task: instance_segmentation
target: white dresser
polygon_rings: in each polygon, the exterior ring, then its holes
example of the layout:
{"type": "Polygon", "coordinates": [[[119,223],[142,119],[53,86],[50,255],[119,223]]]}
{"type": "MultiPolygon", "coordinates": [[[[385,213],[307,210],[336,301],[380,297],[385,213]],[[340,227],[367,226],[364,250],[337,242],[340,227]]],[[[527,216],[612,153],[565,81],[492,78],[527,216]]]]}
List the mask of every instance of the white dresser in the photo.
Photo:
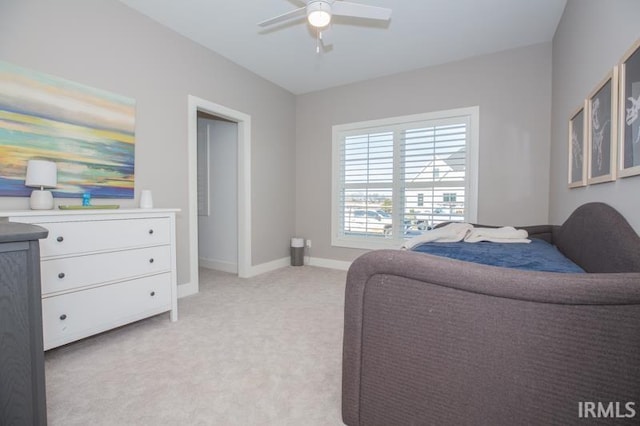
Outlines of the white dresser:
{"type": "Polygon", "coordinates": [[[10,221],[36,224],[49,230],[48,237],[40,242],[44,350],[49,349],[144,318],[169,311],[171,320],[177,321],[176,249],[175,240],[175,209],[131,209],[127,210],[17,211],[0,213],[10,221]]]}

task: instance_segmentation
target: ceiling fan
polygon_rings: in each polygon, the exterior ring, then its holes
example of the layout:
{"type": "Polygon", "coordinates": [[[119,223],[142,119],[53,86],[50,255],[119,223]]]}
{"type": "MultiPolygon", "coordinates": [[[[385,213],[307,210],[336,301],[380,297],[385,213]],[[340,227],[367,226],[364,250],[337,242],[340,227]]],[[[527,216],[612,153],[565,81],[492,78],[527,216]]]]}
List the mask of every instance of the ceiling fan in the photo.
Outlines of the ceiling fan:
{"type": "MultiPolygon", "coordinates": [[[[265,27],[285,22],[293,19],[302,17],[306,15],[308,23],[318,31],[318,40],[326,47],[332,44],[329,31],[332,16],[342,16],[376,20],[389,21],[392,11],[391,9],[340,0],[307,0],[305,6],[266,20],[258,23],[259,26],[265,27]]],[[[316,50],[318,53],[320,49],[318,44],[316,50]]]]}

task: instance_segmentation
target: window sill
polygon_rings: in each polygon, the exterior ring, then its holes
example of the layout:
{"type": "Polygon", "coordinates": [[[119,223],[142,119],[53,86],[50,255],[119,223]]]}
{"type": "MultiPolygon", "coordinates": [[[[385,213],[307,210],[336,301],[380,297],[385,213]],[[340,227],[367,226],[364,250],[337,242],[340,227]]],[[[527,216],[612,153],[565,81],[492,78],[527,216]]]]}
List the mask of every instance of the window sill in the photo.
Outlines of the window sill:
{"type": "Polygon", "coordinates": [[[331,243],[333,247],[353,248],[358,249],[368,250],[391,249],[399,249],[405,240],[398,241],[394,239],[381,237],[358,238],[356,237],[333,237],[331,243]]]}

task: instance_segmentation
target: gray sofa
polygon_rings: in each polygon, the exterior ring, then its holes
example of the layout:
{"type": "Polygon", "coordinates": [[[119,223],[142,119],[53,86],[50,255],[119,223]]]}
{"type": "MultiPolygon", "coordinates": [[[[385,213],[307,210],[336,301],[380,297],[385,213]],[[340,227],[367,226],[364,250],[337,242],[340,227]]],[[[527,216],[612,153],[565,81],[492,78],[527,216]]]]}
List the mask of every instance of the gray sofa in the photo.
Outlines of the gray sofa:
{"type": "Polygon", "coordinates": [[[586,270],[587,274],[566,274],[525,271],[476,264],[408,251],[392,250],[371,251],[354,261],[348,273],[346,288],[343,357],[342,408],[343,420],[348,426],[455,425],[503,425],[640,424],[640,238],[618,212],[603,203],[591,203],[578,208],[561,227],[549,225],[526,227],[532,238],[541,238],[553,243],[567,256],[586,270]]]}

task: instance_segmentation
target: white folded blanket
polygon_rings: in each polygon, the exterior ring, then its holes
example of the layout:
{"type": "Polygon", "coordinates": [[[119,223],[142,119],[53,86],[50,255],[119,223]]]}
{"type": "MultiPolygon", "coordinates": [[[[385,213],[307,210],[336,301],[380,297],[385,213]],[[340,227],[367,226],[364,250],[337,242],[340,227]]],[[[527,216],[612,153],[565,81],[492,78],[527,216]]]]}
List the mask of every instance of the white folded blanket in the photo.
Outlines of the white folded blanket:
{"type": "Polygon", "coordinates": [[[421,235],[412,238],[405,241],[400,249],[410,249],[423,243],[432,242],[458,242],[463,241],[473,243],[484,241],[500,243],[529,243],[528,234],[526,230],[516,229],[512,227],[490,228],[474,228],[472,224],[466,223],[454,222],[433,230],[428,231],[421,235]]]}
{"type": "Polygon", "coordinates": [[[464,239],[465,242],[474,243],[482,241],[501,243],[529,243],[528,234],[526,230],[516,229],[510,226],[497,228],[474,228],[468,233],[464,239]]]}
{"type": "Polygon", "coordinates": [[[451,223],[439,228],[428,231],[421,235],[409,239],[404,242],[401,248],[404,249],[410,249],[420,244],[428,242],[457,242],[462,241],[473,228],[473,224],[456,222],[455,223],[451,223]]]}

